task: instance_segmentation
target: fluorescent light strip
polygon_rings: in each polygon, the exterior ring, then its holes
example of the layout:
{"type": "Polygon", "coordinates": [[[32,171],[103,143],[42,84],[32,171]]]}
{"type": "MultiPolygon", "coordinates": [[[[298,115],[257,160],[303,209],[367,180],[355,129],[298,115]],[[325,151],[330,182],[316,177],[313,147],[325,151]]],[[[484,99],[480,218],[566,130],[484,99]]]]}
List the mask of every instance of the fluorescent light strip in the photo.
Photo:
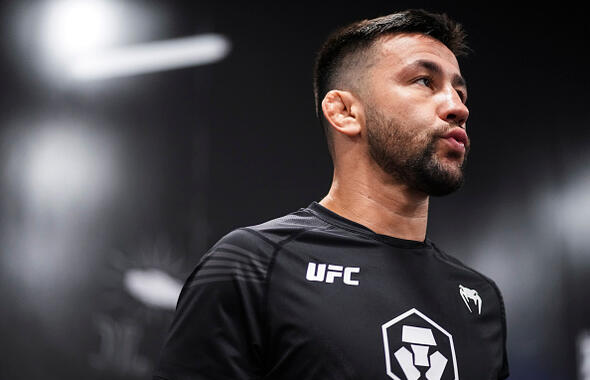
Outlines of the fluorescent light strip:
{"type": "Polygon", "coordinates": [[[222,59],[229,53],[230,47],[229,40],[222,35],[214,34],[204,34],[202,35],[148,43],[100,52],[95,54],[82,57],[74,61],[70,68],[71,77],[80,80],[93,80],[147,73],[213,63],[222,59]]]}

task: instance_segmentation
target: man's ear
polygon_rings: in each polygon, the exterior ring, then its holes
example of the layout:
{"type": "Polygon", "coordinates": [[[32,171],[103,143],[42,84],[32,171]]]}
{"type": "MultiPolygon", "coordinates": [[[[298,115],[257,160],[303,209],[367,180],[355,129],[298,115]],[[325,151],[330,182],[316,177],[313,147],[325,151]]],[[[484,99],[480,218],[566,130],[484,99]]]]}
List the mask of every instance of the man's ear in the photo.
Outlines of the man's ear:
{"type": "Polygon", "coordinates": [[[324,116],[335,130],[350,137],[356,136],[360,134],[364,123],[364,115],[362,105],[358,99],[350,91],[332,90],[327,93],[322,101],[322,109],[324,116]]]}

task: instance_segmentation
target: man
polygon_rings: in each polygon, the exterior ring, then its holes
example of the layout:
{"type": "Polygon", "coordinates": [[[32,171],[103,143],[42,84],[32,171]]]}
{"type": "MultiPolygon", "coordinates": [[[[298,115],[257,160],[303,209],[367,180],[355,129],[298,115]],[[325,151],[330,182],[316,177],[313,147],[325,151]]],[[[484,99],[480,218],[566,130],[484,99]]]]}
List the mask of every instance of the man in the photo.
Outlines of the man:
{"type": "Polygon", "coordinates": [[[468,115],[466,82],[461,76],[456,56],[466,52],[462,28],[446,16],[411,9],[376,19],[357,22],[332,34],[319,53],[316,62],[314,84],[318,114],[325,129],[334,165],[333,183],[327,196],[318,203],[273,221],[232,231],[210,249],[187,281],[178,302],[176,314],[155,375],[157,379],[181,380],[188,379],[383,379],[474,380],[505,379],[508,375],[505,317],[501,294],[493,282],[440,250],[426,236],[429,195],[445,195],[459,188],[463,180],[463,169],[470,145],[465,130],[468,115]]]}

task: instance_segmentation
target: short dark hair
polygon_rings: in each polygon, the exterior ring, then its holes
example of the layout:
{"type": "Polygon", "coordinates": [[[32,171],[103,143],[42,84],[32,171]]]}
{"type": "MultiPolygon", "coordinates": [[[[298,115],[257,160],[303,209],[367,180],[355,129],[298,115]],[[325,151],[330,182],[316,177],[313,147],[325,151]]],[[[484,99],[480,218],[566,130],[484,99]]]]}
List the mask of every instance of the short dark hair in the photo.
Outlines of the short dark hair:
{"type": "Polygon", "coordinates": [[[345,72],[367,58],[366,54],[380,36],[398,33],[418,33],[430,36],[438,40],[449,48],[457,57],[466,55],[470,50],[466,42],[466,34],[460,24],[454,21],[445,14],[432,13],[422,9],[411,9],[376,18],[358,21],[338,29],[329,36],[317,54],[314,67],[313,84],[316,112],[327,138],[330,151],[332,154],[332,145],[328,123],[324,121],[321,103],[326,94],[334,87],[345,72]]]}

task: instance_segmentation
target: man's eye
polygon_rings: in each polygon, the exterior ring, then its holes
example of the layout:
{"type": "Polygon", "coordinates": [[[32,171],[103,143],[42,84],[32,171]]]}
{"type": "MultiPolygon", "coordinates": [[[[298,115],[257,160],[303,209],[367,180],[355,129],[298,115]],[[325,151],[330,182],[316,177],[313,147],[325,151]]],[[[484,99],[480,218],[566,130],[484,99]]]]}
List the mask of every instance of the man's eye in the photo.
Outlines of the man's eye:
{"type": "Polygon", "coordinates": [[[419,83],[421,83],[428,87],[430,87],[432,83],[432,80],[428,77],[420,77],[414,82],[419,83]]]}
{"type": "Polygon", "coordinates": [[[464,92],[462,91],[458,91],[458,94],[462,102],[465,104],[467,99],[466,100],[466,96],[464,92]]]}

